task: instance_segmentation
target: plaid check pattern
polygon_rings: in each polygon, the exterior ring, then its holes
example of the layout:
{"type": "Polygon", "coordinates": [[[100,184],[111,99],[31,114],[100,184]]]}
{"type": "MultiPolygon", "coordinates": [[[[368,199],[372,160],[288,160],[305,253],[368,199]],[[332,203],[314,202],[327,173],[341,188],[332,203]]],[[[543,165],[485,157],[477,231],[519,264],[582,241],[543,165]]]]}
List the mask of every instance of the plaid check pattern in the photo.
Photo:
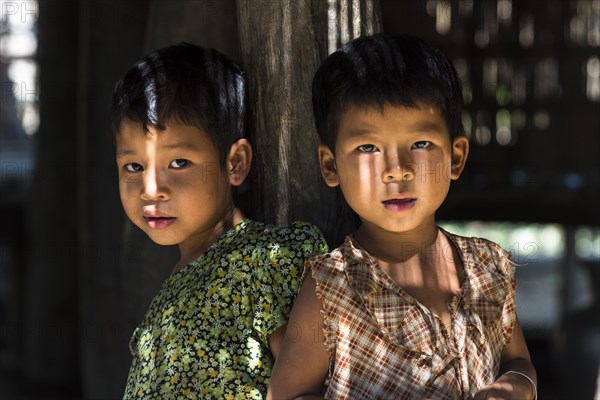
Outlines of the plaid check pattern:
{"type": "Polygon", "coordinates": [[[470,399],[477,390],[495,380],[499,370],[501,352],[511,335],[516,318],[514,266],[509,253],[486,239],[462,237],[443,231],[455,246],[463,262],[465,277],[461,290],[454,298],[450,307],[452,318],[451,331],[447,330],[440,319],[427,308],[405,292],[377,265],[377,261],[365,252],[350,235],[340,247],[328,254],[315,257],[306,262],[305,275],[310,272],[317,282],[317,294],[322,304],[322,312],[325,322],[325,343],[331,356],[325,395],[326,399],[470,399]]]}

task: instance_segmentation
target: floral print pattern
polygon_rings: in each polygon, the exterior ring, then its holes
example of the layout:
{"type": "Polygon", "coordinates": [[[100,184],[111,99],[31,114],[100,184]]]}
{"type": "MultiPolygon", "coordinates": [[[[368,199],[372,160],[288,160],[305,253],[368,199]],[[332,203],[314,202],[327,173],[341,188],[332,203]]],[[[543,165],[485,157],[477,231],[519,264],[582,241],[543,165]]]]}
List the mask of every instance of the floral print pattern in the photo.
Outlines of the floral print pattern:
{"type": "Polygon", "coordinates": [[[298,289],[305,259],[328,251],[326,244],[317,227],[303,222],[295,222],[289,227],[275,227],[245,219],[223,235],[201,256],[165,280],[159,292],[152,301],[143,323],[135,330],[130,343],[133,359],[123,399],[264,399],[274,360],[269,350],[268,336],[286,322],[298,289]]]}

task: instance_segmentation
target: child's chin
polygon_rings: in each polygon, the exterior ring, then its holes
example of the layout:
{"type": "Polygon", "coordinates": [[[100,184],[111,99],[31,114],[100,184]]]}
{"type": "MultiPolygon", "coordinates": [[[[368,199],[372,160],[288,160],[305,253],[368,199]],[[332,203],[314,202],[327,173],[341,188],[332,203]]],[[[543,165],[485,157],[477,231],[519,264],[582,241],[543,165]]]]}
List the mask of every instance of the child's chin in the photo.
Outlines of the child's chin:
{"type": "Polygon", "coordinates": [[[145,232],[151,240],[155,243],[159,245],[168,246],[175,245],[179,244],[179,242],[173,238],[166,237],[162,235],[151,232],[145,231],[145,232]]]}
{"type": "Polygon", "coordinates": [[[158,239],[151,236],[150,235],[150,239],[155,243],[159,245],[168,246],[176,245],[179,244],[178,242],[174,240],[158,239]]]}

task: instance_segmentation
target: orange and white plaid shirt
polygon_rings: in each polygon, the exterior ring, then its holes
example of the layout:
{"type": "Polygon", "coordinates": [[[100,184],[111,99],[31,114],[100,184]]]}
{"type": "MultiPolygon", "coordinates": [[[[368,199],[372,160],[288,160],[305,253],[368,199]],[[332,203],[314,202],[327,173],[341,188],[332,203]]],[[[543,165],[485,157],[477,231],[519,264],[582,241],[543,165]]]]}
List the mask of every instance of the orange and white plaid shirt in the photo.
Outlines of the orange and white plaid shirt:
{"type": "Polygon", "coordinates": [[[461,289],[450,306],[452,320],[450,332],[445,328],[440,318],[408,294],[379,267],[377,261],[362,249],[350,235],[340,247],[330,253],[311,258],[306,264],[305,274],[311,272],[317,283],[317,294],[322,304],[322,312],[325,322],[325,342],[330,354],[330,364],[325,395],[326,399],[436,399],[469,399],[479,389],[495,380],[499,371],[501,353],[511,334],[516,319],[514,265],[508,253],[494,243],[484,239],[463,237],[444,232],[455,246],[464,266],[465,276],[461,289]]]}

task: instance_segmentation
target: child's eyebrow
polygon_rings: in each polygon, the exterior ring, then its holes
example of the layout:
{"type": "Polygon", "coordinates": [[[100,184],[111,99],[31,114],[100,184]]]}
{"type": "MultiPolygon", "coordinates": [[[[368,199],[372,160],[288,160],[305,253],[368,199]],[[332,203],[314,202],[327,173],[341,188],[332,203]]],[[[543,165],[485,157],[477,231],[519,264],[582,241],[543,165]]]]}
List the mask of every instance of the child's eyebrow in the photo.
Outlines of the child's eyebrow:
{"type": "Polygon", "coordinates": [[[366,126],[357,127],[349,129],[347,133],[349,137],[356,137],[370,135],[374,134],[374,128],[369,127],[371,126],[366,125],[366,126]]]}
{"type": "MultiPolygon", "coordinates": [[[[444,130],[443,126],[433,121],[423,120],[422,121],[418,121],[408,126],[406,129],[407,132],[415,133],[426,132],[443,132],[444,130]]],[[[371,128],[369,124],[365,124],[365,125],[349,129],[347,132],[348,137],[355,137],[368,136],[375,135],[376,128],[371,128]]]]}
{"type": "Polygon", "coordinates": [[[445,129],[442,129],[444,128],[435,122],[431,121],[424,120],[426,121],[419,121],[409,126],[407,130],[410,132],[441,132],[445,129]]]}
{"type": "Polygon", "coordinates": [[[197,150],[197,146],[189,142],[180,142],[178,143],[173,143],[161,145],[161,148],[167,150],[182,150],[180,149],[187,150],[197,150]]]}
{"type": "Polygon", "coordinates": [[[118,149],[117,152],[117,157],[122,156],[132,155],[136,153],[133,150],[129,149],[118,149]]]}
{"type": "MultiPolygon", "coordinates": [[[[197,146],[191,143],[187,142],[182,142],[178,143],[173,143],[161,145],[161,149],[168,150],[182,150],[180,149],[189,150],[197,150],[197,146]]],[[[131,149],[126,148],[122,148],[117,150],[117,156],[121,156],[134,155],[135,151],[131,149]]]]}

